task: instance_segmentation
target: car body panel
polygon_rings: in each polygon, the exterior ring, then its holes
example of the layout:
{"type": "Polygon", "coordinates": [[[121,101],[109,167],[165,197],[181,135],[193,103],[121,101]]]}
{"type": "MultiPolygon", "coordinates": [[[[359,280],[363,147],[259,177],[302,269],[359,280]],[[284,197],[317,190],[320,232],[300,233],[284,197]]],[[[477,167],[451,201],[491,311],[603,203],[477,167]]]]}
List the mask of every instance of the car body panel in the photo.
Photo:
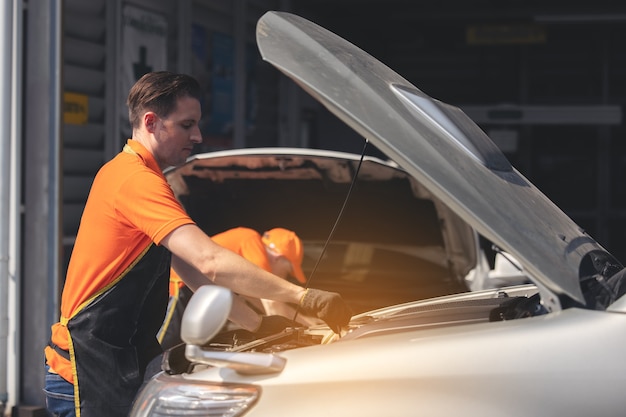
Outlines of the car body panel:
{"type": "Polygon", "coordinates": [[[564,294],[579,302],[584,302],[579,283],[579,269],[582,258],[591,250],[604,250],[514,168],[479,128],[459,109],[433,99],[368,54],[336,35],[302,18],[288,13],[268,12],[259,21],[257,28],[257,42],[263,58],[291,78],[344,122],[373,143],[414,177],[484,236],[520,260],[533,281],[556,294],[564,294]]]}
{"type": "MultiPolygon", "coordinates": [[[[301,416],[342,415],[375,416],[391,414],[400,416],[427,415],[437,416],[462,415],[524,417],[530,415],[555,416],[619,416],[626,406],[626,398],[621,393],[626,377],[623,371],[622,347],[626,341],[626,334],[618,330],[626,326],[626,314],[575,308],[522,319],[493,321],[490,306],[500,301],[535,296],[537,287],[526,285],[510,288],[452,295],[385,308],[355,317],[354,322],[370,316],[375,318],[374,324],[384,324],[377,333],[368,332],[306,347],[286,350],[276,353],[287,363],[281,371],[250,376],[227,367],[197,367],[193,373],[157,377],[183,387],[201,383],[222,384],[226,387],[257,387],[261,399],[243,413],[248,417],[296,413],[301,416]]],[[[357,332],[370,326],[354,326],[357,332]]]]}
{"type": "Polygon", "coordinates": [[[261,385],[263,390],[262,400],[245,415],[250,417],[276,414],[277,410],[286,410],[286,403],[298,409],[293,411],[301,416],[336,415],[334,410],[351,410],[351,414],[362,416],[409,415],[449,416],[458,414],[488,416],[527,416],[530,410],[539,415],[556,416],[620,415],[626,405],[626,398],[620,393],[626,378],[623,374],[615,374],[615,364],[602,358],[618,358],[622,356],[621,347],[626,341],[626,335],[613,333],[615,329],[626,325],[626,315],[576,309],[569,309],[557,313],[520,320],[416,330],[285,351],[279,354],[288,362],[283,372],[275,375],[245,376],[225,368],[213,368],[184,376],[189,379],[261,385]],[[580,358],[581,334],[590,357],[580,358]],[[606,375],[613,375],[611,384],[606,385],[606,375]],[[605,344],[606,339],[617,343],[605,344]]]}

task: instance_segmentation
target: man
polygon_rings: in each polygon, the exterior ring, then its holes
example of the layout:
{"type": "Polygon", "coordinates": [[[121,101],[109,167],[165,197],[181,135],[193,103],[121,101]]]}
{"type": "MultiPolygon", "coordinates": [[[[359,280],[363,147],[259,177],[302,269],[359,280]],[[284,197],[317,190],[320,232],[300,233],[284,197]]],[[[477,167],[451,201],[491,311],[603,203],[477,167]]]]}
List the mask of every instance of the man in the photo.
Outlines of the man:
{"type": "MultiPolygon", "coordinates": [[[[192,290],[209,283],[227,287],[241,295],[275,300],[299,305],[303,311],[319,317],[336,330],[347,324],[351,314],[339,294],[303,288],[273,275],[212,241],[188,216],[175,198],[162,173],[164,168],[182,164],[201,140],[198,124],[201,116],[199,84],[189,76],[164,72],[147,73],[132,87],[127,100],[132,136],[119,154],[100,169],[94,180],[84,211],[69,265],[62,296],[60,321],[52,326],[51,340],[45,350],[47,374],[45,388],[48,408],[55,416],[106,417],[126,416],[143,381],[147,363],[162,352],[155,335],[162,324],[167,304],[170,265],[192,290]]],[[[260,315],[248,315],[241,320],[252,328],[261,324],[260,315]]]]}
{"type": "MultiPolygon", "coordinates": [[[[265,232],[261,235],[255,230],[244,227],[237,227],[210,237],[213,241],[245,258],[263,269],[285,279],[293,276],[300,284],[306,284],[306,277],[301,266],[304,254],[301,240],[293,231],[282,228],[274,228],[265,232]]],[[[164,350],[182,343],[180,336],[180,326],[185,307],[193,294],[176,273],[172,272],[170,276],[170,301],[164,324],[159,333],[158,338],[164,350]]],[[[255,299],[247,298],[246,303],[257,311],[269,316],[280,316],[293,320],[297,317],[297,322],[306,325],[318,324],[318,319],[301,314],[290,304],[267,299],[255,299]]],[[[260,336],[269,333],[279,332],[287,325],[294,324],[287,320],[274,320],[266,320],[262,329],[256,329],[260,336]]],[[[237,310],[247,308],[236,304],[232,309],[236,315],[237,310]]],[[[238,324],[236,318],[231,317],[231,321],[238,324]]]]}

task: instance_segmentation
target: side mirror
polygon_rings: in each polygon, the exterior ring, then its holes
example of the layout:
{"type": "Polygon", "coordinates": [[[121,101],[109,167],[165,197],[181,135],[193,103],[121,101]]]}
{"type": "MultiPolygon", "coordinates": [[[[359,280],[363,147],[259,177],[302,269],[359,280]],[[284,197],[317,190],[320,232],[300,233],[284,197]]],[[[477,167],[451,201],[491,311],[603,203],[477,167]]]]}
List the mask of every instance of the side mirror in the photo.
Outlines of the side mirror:
{"type": "Polygon", "coordinates": [[[206,350],[201,347],[207,343],[222,329],[229,316],[233,300],[232,292],[225,288],[213,285],[206,285],[199,288],[191,298],[184,312],[181,327],[181,338],[186,343],[185,350],[185,357],[192,363],[202,363],[212,366],[230,368],[241,374],[250,375],[268,374],[282,372],[286,363],[286,359],[272,354],[256,352],[238,352],[206,350]]]}
{"type": "Polygon", "coordinates": [[[181,338],[187,345],[196,345],[200,346],[210,341],[222,328],[225,324],[231,311],[233,297],[231,291],[223,287],[212,285],[204,285],[197,289],[191,298],[184,312],[181,325],[181,338]]]}

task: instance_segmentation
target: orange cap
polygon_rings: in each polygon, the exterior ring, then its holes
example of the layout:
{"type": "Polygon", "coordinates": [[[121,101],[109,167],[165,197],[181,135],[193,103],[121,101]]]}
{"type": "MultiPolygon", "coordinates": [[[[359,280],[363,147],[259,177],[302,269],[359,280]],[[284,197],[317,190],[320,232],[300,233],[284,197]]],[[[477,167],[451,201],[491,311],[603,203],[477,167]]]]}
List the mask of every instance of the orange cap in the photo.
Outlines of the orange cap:
{"type": "Polygon", "coordinates": [[[306,277],[301,266],[303,258],[303,247],[300,238],[292,231],[282,228],[274,228],[264,233],[262,237],[263,243],[272,250],[285,257],[291,262],[295,278],[300,282],[304,284],[306,283],[306,277]]]}

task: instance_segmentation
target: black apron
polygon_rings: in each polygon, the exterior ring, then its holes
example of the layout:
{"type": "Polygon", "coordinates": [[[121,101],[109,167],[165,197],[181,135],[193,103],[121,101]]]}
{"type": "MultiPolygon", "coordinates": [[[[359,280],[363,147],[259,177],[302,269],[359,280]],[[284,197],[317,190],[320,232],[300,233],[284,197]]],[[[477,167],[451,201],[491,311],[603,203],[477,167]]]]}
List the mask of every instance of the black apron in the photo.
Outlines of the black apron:
{"type": "Polygon", "coordinates": [[[105,417],[128,416],[133,400],[142,384],[148,362],[163,352],[156,337],[163,320],[167,306],[171,253],[164,247],[152,245],[116,284],[93,299],[67,322],[70,339],[70,346],[76,368],[75,391],[78,386],[77,404],[81,405],[76,417],[105,417]]]}

